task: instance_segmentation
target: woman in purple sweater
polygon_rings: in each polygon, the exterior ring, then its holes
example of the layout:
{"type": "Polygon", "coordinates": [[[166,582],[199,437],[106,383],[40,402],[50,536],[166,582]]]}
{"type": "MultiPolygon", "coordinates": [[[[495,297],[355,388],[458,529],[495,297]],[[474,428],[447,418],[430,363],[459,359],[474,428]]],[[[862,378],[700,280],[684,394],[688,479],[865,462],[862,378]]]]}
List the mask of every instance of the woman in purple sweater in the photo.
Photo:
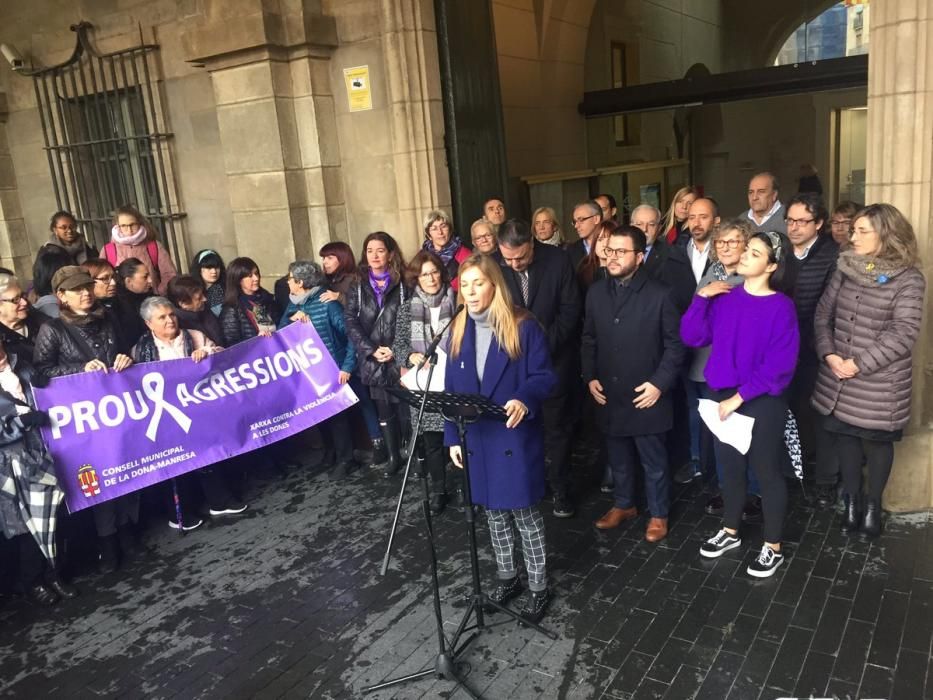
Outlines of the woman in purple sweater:
{"type": "Polygon", "coordinates": [[[746,455],[716,439],[715,450],[723,471],[724,523],[722,529],[701,546],[701,555],[714,558],[742,544],[738,531],[745,502],[747,467],[752,466],[760,482],[764,525],[764,544],[759,555],[747,568],[748,574],[761,578],[771,576],[784,559],[781,550],[782,528],[787,505],[787,488],[780,466],[784,451],[783,432],[787,408],[785,392],[794,374],[798,354],[799,334],[794,302],[781,292],[787,258],[792,252],[791,243],[782,233],[757,233],[750,239],[738,265],[737,273],[744,276],[744,284],[733,288],[725,282],[714,282],[699,290],[681,323],[681,335],[685,344],[692,347],[711,345],[710,357],[703,374],[715,400],[719,402],[719,416],[723,421],[734,412],[755,418],[751,445],[746,455]]]}

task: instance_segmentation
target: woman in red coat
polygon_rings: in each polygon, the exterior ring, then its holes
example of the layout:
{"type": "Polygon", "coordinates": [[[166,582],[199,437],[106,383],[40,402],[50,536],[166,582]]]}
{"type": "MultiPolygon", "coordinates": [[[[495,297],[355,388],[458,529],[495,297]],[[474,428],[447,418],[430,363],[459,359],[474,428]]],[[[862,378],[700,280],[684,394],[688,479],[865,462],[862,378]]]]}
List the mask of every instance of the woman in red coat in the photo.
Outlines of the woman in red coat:
{"type": "MultiPolygon", "coordinates": [[[[522,614],[536,623],[542,618],[549,599],[545,569],[545,543],[543,519],[536,505],[544,497],[545,479],[543,432],[540,420],[540,407],[555,385],[556,377],[551,367],[547,339],[538,322],[526,311],[514,306],[497,262],[489,256],[473,255],[460,266],[461,288],[459,298],[468,311],[456,317],[451,330],[445,385],[446,391],[479,394],[504,407],[509,419],[505,423],[484,417],[469,425],[466,435],[470,484],[474,502],[485,507],[497,563],[499,584],[489,598],[502,605],[522,592],[515,559],[513,521],[520,534],[530,592],[522,614]]],[[[459,467],[464,466],[456,429],[449,421],[445,427],[445,444],[449,446],[451,459],[459,467]]]]}

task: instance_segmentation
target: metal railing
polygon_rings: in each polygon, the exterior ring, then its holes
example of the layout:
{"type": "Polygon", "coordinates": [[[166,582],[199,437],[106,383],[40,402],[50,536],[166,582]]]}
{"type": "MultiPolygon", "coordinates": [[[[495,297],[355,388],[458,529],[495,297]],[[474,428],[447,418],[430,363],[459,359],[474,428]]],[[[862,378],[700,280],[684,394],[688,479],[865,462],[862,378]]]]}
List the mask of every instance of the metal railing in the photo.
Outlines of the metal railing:
{"type": "Polygon", "coordinates": [[[18,72],[32,77],[48,163],[58,207],[73,213],[90,241],[99,246],[110,240],[112,213],[119,206],[134,204],[159,231],[172,257],[178,263],[184,252],[179,221],[186,214],[173,208],[173,186],[168,148],[173,135],[165,129],[158,92],[154,89],[150,62],[159,50],[158,44],[145,43],[140,33],[140,45],[109,53],[98,53],[91,44],[88,35],[93,26],[88,21],[70,26],[76,34],[76,45],[71,57],[59,65],[18,72]]]}

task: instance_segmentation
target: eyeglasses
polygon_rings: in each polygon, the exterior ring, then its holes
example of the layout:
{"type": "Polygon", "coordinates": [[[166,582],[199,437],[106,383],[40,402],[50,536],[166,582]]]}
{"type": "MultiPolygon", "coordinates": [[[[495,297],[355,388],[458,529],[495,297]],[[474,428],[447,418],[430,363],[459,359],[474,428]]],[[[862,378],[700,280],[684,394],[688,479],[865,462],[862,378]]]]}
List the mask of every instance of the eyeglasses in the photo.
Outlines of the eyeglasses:
{"type": "Polygon", "coordinates": [[[441,277],[441,272],[437,270],[433,270],[435,271],[426,272],[419,275],[419,279],[424,279],[437,277],[441,277]]]}
{"type": "Polygon", "coordinates": [[[435,224],[431,225],[428,229],[429,232],[438,232],[445,231],[449,230],[450,226],[446,223],[435,224]]]}
{"type": "Polygon", "coordinates": [[[847,228],[851,225],[852,219],[847,219],[837,220],[835,219],[830,222],[832,228],[847,228]]]}
{"type": "Polygon", "coordinates": [[[634,253],[639,252],[634,250],[621,248],[616,249],[607,247],[604,250],[607,258],[620,258],[624,256],[629,253],[634,253]]]}
{"type": "Polygon", "coordinates": [[[481,234],[473,237],[473,243],[480,242],[484,242],[488,241],[493,240],[494,236],[493,234],[481,234]]]}
{"type": "Polygon", "coordinates": [[[108,285],[116,282],[114,275],[101,275],[103,276],[94,277],[93,279],[98,282],[108,285]]]}
{"type": "Polygon", "coordinates": [[[808,219],[801,219],[785,218],[785,222],[787,226],[801,226],[812,223],[816,220],[812,218],[808,219]]]}
{"type": "Polygon", "coordinates": [[[0,301],[7,302],[12,304],[17,305],[26,300],[26,298],[22,293],[12,298],[4,298],[0,297],[0,301]]]}
{"type": "Polygon", "coordinates": [[[736,239],[731,239],[729,240],[718,240],[714,241],[714,245],[718,248],[729,249],[737,249],[743,241],[736,239]]]}
{"type": "Polygon", "coordinates": [[[118,224],[118,227],[122,230],[133,230],[139,226],[139,222],[134,222],[127,224],[118,224]]]}
{"type": "Polygon", "coordinates": [[[590,219],[600,215],[598,214],[594,214],[589,216],[583,217],[574,218],[571,223],[578,224],[582,223],[590,219]]]}
{"type": "Polygon", "coordinates": [[[67,231],[75,231],[77,226],[73,225],[58,225],[54,227],[56,230],[67,231]]]}

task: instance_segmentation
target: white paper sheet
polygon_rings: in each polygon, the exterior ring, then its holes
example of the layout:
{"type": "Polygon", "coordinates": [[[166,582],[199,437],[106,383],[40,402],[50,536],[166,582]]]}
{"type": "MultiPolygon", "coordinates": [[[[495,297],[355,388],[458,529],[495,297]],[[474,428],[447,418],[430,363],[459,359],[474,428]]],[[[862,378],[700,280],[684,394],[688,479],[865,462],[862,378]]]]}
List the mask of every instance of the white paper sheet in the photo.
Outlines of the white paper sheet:
{"type": "Polygon", "coordinates": [[[734,447],[743,455],[747,454],[750,447],[755,419],[735,412],[729,415],[724,422],[719,416],[719,403],[708,399],[700,399],[698,403],[699,415],[713,434],[722,442],[734,447]]]}
{"type": "MultiPolygon", "coordinates": [[[[423,369],[417,372],[417,379],[415,369],[411,369],[401,378],[401,384],[406,388],[412,391],[423,391],[427,384],[428,378],[429,367],[425,366],[423,369]]],[[[447,360],[446,352],[438,348],[437,353],[437,362],[431,380],[431,385],[428,391],[443,391],[444,389],[446,364],[447,360]]]]}

